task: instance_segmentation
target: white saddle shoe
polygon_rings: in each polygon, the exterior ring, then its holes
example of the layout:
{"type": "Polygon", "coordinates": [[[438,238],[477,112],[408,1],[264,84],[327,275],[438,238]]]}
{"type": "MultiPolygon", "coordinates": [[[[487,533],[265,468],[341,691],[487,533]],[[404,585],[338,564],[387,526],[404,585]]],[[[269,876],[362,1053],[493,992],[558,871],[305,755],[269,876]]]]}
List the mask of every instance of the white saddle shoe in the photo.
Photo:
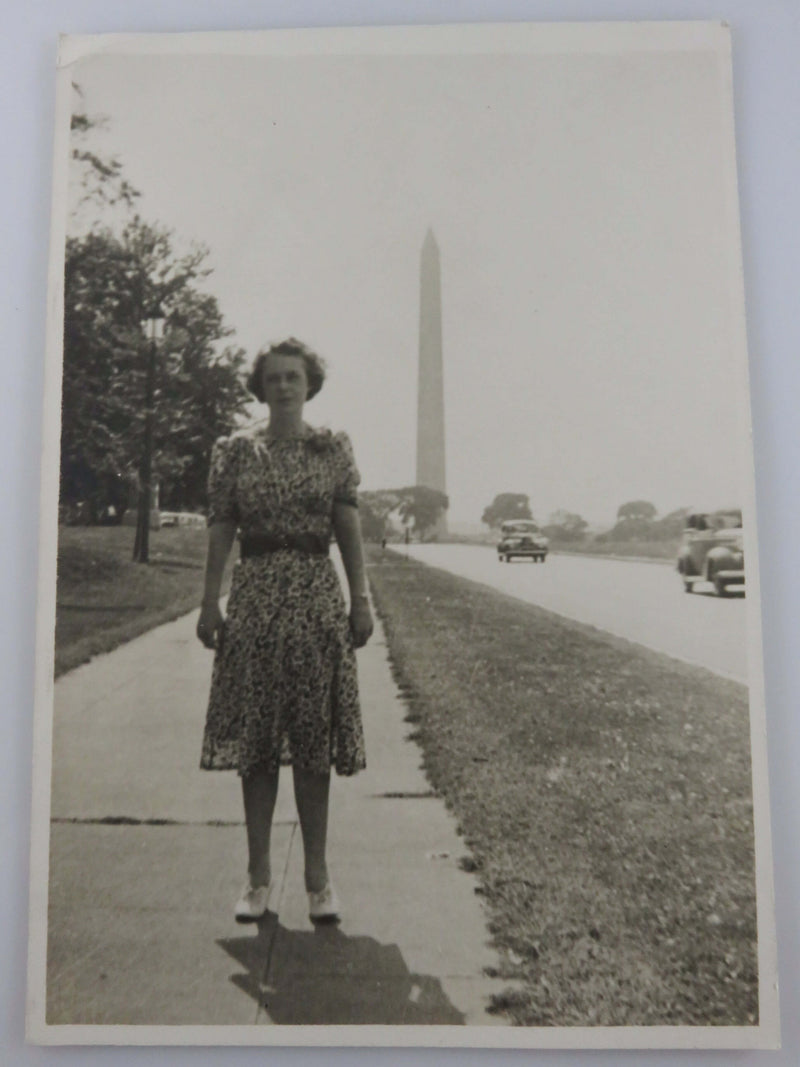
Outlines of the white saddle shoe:
{"type": "Polygon", "coordinates": [[[330,880],[326,885],[321,891],[308,893],[309,903],[309,916],[312,922],[337,922],[340,917],[340,903],[330,880]]]}
{"type": "Polygon", "coordinates": [[[253,887],[248,883],[245,887],[240,898],[235,907],[234,915],[236,921],[242,923],[257,922],[267,913],[271,888],[270,884],[253,887]]]}

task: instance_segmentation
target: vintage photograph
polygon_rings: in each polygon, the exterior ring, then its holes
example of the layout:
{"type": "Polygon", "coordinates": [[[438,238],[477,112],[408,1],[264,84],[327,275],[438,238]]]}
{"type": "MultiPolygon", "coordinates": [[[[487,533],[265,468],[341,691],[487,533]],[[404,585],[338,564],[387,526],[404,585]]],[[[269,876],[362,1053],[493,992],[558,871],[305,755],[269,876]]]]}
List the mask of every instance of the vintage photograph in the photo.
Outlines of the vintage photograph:
{"type": "Polygon", "coordinates": [[[39,626],[28,1036],[39,1043],[432,1044],[544,1047],[775,1047],[778,1034],[755,512],[728,27],[720,22],[453,26],[62,38],[59,64],[47,369],[44,524],[39,626]]]}

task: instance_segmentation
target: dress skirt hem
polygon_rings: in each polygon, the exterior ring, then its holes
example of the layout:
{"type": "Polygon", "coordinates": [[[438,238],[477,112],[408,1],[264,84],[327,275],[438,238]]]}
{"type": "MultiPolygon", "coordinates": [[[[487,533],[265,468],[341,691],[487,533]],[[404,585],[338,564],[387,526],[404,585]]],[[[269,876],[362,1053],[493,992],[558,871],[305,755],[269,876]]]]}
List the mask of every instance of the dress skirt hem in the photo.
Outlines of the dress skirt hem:
{"type": "Polygon", "coordinates": [[[354,650],[341,586],[330,558],[288,550],[240,561],[235,567],[221,643],[215,655],[200,765],[203,770],[236,770],[242,778],[261,768],[276,772],[280,766],[294,765],[313,773],[351,776],[366,767],[354,650]]]}

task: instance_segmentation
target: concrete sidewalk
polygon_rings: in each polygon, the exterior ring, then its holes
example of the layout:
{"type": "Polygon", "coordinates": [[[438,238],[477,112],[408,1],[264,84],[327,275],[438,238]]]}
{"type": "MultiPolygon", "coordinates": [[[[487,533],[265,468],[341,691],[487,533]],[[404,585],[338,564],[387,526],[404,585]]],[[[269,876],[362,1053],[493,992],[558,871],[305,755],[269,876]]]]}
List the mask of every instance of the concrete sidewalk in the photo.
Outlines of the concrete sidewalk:
{"type": "Polygon", "coordinates": [[[282,774],[273,840],[273,911],[258,926],[242,927],[233,921],[233,906],[245,880],[246,848],[239,782],[235,772],[201,772],[198,767],[212,657],[196,642],[194,613],[147,634],[65,676],[56,684],[50,870],[47,1015],[48,1024],[398,1024],[497,1025],[503,1021],[486,1013],[489,996],[505,985],[485,976],[482,969],[495,964],[474,879],[457,865],[465,849],[441,800],[431,796],[388,665],[382,630],[358,656],[369,769],[351,779],[333,778],[329,862],[344,909],[341,925],[314,928],[308,919],[302,872],[302,847],[288,769],[282,774]]]}

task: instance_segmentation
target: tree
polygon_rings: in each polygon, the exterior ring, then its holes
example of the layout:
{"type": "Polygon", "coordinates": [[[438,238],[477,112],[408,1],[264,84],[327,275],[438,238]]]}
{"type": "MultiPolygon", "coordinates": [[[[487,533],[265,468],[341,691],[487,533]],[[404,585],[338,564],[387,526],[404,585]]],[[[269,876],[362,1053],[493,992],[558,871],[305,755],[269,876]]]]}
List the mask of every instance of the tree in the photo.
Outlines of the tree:
{"type": "Polygon", "coordinates": [[[629,541],[647,539],[653,536],[654,521],[658,511],[653,504],[647,501],[637,500],[621,505],[617,513],[618,520],[614,527],[604,535],[606,540],[614,540],[629,541]]]}
{"type": "Polygon", "coordinates": [[[381,540],[392,527],[390,517],[395,511],[404,525],[411,525],[418,536],[423,537],[435,527],[440,517],[449,505],[448,497],[439,491],[423,486],[411,486],[396,489],[364,490],[359,493],[362,531],[367,539],[381,540]]]}
{"type": "Polygon", "coordinates": [[[620,506],[617,513],[618,520],[624,520],[629,519],[649,521],[654,520],[657,514],[657,509],[653,504],[647,501],[639,500],[626,503],[620,506]]]}
{"type": "Polygon", "coordinates": [[[154,427],[154,473],[164,481],[167,496],[182,506],[198,506],[203,502],[208,456],[215,437],[231,431],[248,398],[239,374],[245,356],[242,350],[219,345],[231,332],[224,324],[215,298],[196,289],[193,282],[207,276],[204,249],[194,248],[178,256],[167,231],[134,219],[118,237],[109,230],[95,230],[67,240],[65,271],[64,364],[62,403],[61,494],[63,504],[82,503],[94,519],[102,505],[127,496],[141,456],[144,418],[145,346],[141,323],[157,302],[167,319],[168,340],[159,350],[154,427]],[[111,486],[117,496],[110,500],[111,486]]]}
{"type": "Polygon", "coordinates": [[[62,409],[61,495],[65,505],[78,505],[91,521],[106,504],[113,503],[118,514],[126,508],[143,448],[146,353],[141,324],[157,307],[167,320],[167,336],[157,352],[153,424],[154,473],[161,483],[162,501],[174,508],[200,508],[205,502],[208,458],[215,437],[231,432],[248,399],[240,377],[245,355],[242,349],[223,343],[234,332],[225,325],[215,297],[196,288],[209,274],[206,250],[195,245],[178,255],[170,232],[130,214],[138,193],[123,175],[121,163],[94,146],[105,120],[86,114],[79,86],[73,85],[79,101],[71,120],[73,210],[65,260],[64,366],[62,409]],[[116,229],[101,224],[101,218],[113,219],[116,229]]]}
{"type": "Polygon", "coordinates": [[[680,537],[686,525],[686,519],[690,512],[690,509],[685,507],[674,510],[652,524],[652,536],[659,540],[670,540],[680,537]]]}
{"type": "Polygon", "coordinates": [[[386,522],[373,508],[368,498],[362,493],[359,493],[359,512],[361,532],[365,541],[380,542],[386,535],[386,522]]]}
{"type": "Polygon", "coordinates": [[[492,503],[484,509],[481,521],[493,529],[498,528],[505,521],[519,519],[532,519],[528,495],[513,493],[502,493],[496,495],[492,503]]]}
{"type": "Polygon", "coordinates": [[[566,543],[580,541],[584,537],[589,524],[578,514],[561,509],[556,511],[550,516],[548,524],[543,529],[543,533],[552,540],[566,543]]]}
{"type": "Polygon", "coordinates": [[[399,513],[402,520],[406,524],[413,523],[414,532],[423,538],[436,524],[442,514],[449,506],[448,497],[442,492],[423,486],[404,487],[397,491],[400,498],[399,513]]]}
{"type": "Polygon", "coordinates": [[[96,135],[108,126],[105,117],[87,114],[83,105],[83,95],[79,85],[72,83],[77,100],[76,109],[71,116],[71,201],[70,220],[73,228],[78,227],[82,219],[90,217],[96,222],[98,214],[110,208],[131,209],[140,193],[123,175],[122,164],[118,158],[104,154],[94,143],[97,139],[96,135]]]}
{"type": "Polygon", "coordinates": [[[205,506],[209,456],[215,439],[233,429],[248,400],[242,380],[246,356],[243,349],[231,345],[219,346],[234,333],[224,322],[215,297],[187,285],[176,293],[168,323],[167,345],[160,362],[161,373],[158,400],[159,421],[157,425],[158,471],[162,485],[162,504],[172,510],[193,510],[205,506]]]}
{"type": "Polygon", "coordinates": [[[390,490],[374,490],[372,491],[360,491],[359,496],[359,503],[362,533],[367,540],[381,541],[391,528],[390,515],[400,507],[401,497],[398,491],[390,490]]]}

